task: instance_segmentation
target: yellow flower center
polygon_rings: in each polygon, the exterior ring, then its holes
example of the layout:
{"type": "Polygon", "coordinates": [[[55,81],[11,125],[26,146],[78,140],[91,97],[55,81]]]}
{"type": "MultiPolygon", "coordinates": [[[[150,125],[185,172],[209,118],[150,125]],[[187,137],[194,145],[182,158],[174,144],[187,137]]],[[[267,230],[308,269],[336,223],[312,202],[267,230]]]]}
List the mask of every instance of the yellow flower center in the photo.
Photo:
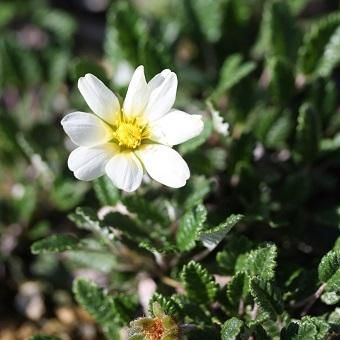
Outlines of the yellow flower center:
{"type": "Polygon", "coordinates": [[[142,143],[143,139],[147,139],[149,137],[149,133],[146,125],[142,124],[141,120],[137,117],[123,117],[119,118],[115,125],[116,129],[114,135],[120,147],[128,149],[135,149],[139,147],[142,143]]]}

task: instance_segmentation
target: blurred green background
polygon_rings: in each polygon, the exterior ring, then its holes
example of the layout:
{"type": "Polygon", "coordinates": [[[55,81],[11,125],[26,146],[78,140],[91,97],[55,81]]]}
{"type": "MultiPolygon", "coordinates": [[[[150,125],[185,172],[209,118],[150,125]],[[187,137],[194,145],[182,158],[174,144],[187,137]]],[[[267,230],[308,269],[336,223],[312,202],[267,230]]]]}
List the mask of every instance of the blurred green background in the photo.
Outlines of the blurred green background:
{"type": "MultiPolygon", "coordinates": [[[[83,235],[85,231],[77,231],[67,216],[77,205],[101,206],[91,183],[76,181],[67,167],[67,156],[73,147],[61,128],[60,121],[63,115],[76,109],[88,110],[77,89],[77,79],[85,73],[92,72],[123,97],[134,67],[144,64],[148,79],[165,68],[170,68],[178,74],[179,84],[176,106],[192,113],[204,113],[207,127],[201,136],[180,148],[196,180],[209,181],[210,185],[202,195],[216,222],[227,213],[241,213],[247,216],[249,223],[241,232],[256,241],[274,241],[280,247],[282,259],[309,270],[333,246],[340,224],[339,192],[340,148],[339,81],[340,71],[340,22],[339,1],[333,0],[142,0],[120,1],[98,0],[0,0],[0,335],[0,340],[26,339],[37,331],[62,334],[63,339],[101,339],[101,334],[89,316],[74,303],[71,290],[72,278],[81,274],[105,284],[113,270],[109,259],[98,268],[81,254],[65,255],[31,255],[30,247],[33,242],[52,233],[71,232],[83,235]],[[211,117],[212,104],[230,125],[230,135],[226,137],[218,134],[211,117]]],[[[162,189],[167,200],[172,194],[162,189]]]]}

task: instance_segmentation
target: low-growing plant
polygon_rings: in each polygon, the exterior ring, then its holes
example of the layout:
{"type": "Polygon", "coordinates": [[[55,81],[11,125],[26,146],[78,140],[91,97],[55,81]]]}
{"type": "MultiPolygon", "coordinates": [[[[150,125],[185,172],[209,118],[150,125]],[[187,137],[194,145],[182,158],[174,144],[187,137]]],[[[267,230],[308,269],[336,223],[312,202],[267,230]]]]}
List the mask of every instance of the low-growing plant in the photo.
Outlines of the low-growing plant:
{"type": "MultiPolygon", "coordinates": [[[[336,339],[340,334],[340,238],[339,172],[340,168],[339,71],[340,59],[340,6],[331,1],[295,0],[183,0],[138,2],[120,0],[112,2],[107,10],[106,31],[99,62],[72,48],[76,28],[74,19],[63,11],[50,11],[46,3],[36,12],[36,2],[22,6],[21,17],[35,25],[48,39],[44,48],[22,46],[13,36],[12,22],[19,2],[4,1],[0,8],[0,25],[4,30],[0,45],[0,83],[4,105],[0,109],[0,171],[7,176],[8,189],[3,181],[4,196],[0,201],[0,213],[4,216],[0,226],[4,241],[16,238],[19,246],[0,246],[0,268],[4,267],[14,283],[32,277],[48,283],[54,289],[72,290],[75,301],[92,316],[107,339],[225,339],[258,339],[309,340],[336,339]],[[139,128],[144,124],[122,120],[112,125],[113,133],[104,143],[114,140],[122,152],[136,155],[141,176],[148,173],[155,181],[141,177],[132,184],[121,180],[111,171],[100,169],[94,179],[69,162],[68,166],[79,179],[94,180],[88,183],[76,180],[66,166],[70,142],[64,135],[59,121],[74,107],[90,112],[75,86],[79,78],[91,73],[117,94],[117,103],[123,104],[128,82],[117,74],[126,72],[130,78],[137,65],[143,65],[148,80],[164,69],[170,69],[178,75],[176,107],[202,118],[187,141],[174,147],[189,166],[190,179],[182,162],[180,170],[164,159],[167,178],[155,174],[141,152],[150,146],[151,133],[143,131],[137,139],[126,139],[118,129],[122,121],[139,128]],[[34,257],[28,257],[31,266],[25,269],[20,251],[29,246],[34,257]],[[58,282],[58,274],[73,281],[72,285],[68,282],[58,282]],[[86,276],[79,275],[80,268],[91,272],[86,276]],[[174,174],[182,177],[177,181],[168,180],[174,174]]],[[[195,122],[178,120],[172,132],[180,134],[195,122]]],[[[58,334],[33,335],[32,340],[58,340],[58,334]]],[[[65,130],[71,137],[75,124],[68,126],[63,119],[65,130]]],[[[130,165],[118,170],[129,172],[130,165]]],[[[87,100],[96,115],[95,105],[87,100]]],[[[155,162],[164,160],[158,153],[155,162]]],[[[164,83],[169,73],[163,73],[164,83]]]]}

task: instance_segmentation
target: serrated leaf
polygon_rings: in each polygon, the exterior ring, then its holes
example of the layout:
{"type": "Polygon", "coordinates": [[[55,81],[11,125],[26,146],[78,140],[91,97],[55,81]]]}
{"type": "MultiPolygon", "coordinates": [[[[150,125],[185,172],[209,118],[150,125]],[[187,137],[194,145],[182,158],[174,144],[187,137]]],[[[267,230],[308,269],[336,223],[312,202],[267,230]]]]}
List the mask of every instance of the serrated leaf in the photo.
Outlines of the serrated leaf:
{"type": "Polygon", "coordinates": [[[297,121],[296,136],[296,148],[299,153],[305,161],[312,161],[316,157],[320,147],[320,121],[317,113],[312,105],[308,103],[304,103],[300,108],[298,117],[297,121]]]}
{"type": "Polygon", "coordinates": [[[196,243],[200,236],[200,232],[203,228],[206,218],[207,213],[205,207],[202,205],[198,205],[195,210],[187,212],[181,217],[176,235],[176,243],[179,249],[183,251],[188,251],[195,247],[196,243]]]}
{"type": "Polygon", "coordinates": [[[158,302],[163,312],[168,315],[176,315],[179,311],[180,307],[177,301],[171,297],[167,297],[161,294],[156,292],[157,293],[154,293],[149,303],[149,313],[154,316],[152,306],[154,302],[158,302]]]}
{"type": "Polygon", "coordinates": [[[217,253],[216,260],[219,266],[223,271],[225,273],[230,275],[235,273],[235,265],[238,258],[240,254],[248,252],[252,248],[252,244],[247,238],[242,235],[231,235],[226,246],[224,250],[217,253]]]}
{"type": "Polygon", "coordinates": [[[332,292],[326,292],[321,295],[321,301],[328,305],[332,305],[336,304],[340,302],[340,294],[334,291],[330,291],[332,292]]]}
{"type": "Polygon", "coordinates": [[[240,255],[237,261],[235,268],[236,272],[243,272],[247,273],[251,277],[257,276],[262,279],[266,281],[273,279],[275,274],[276,261],[277,253],[277,249],[276,245],[268,245],[251,251],[245,254],[240,255]]]}
{"type": "Polygon", "coordinates": [[[170,244],[163,244],[159,246],[157,246],[153,244],[148,240],[145,240],[139,243],[139,247],[143,248],[149,251],[153,254],[167,254],[174,253],[178,252],[178,248],[174,245],[170,244]]]}
{"type": "Polygon", "coordinates": [[[45,238],[41,240],[34,242],[31,247],[31,252],[36,255],[36,254],[47,253],[53,253],[62,252],[78,248],[80,241],[77,237],[71,235],[63,234],[55,234],[57,235],[52,235],[45,238]]]}
{"type": "Polygon", "coordinates": [[[211,42],[215,42],[219,40],[221,36],[222,31],[223,17],[223,7],[224,1],[218,0],[191,0],[190,4],[195,15],[201,31],[207,40],[211,42]]]}
{"type": "Polygon", "coordinates": [[[300,42],[300,34],[295,21],[290,12],[290,9],[288,3],[275,0],[267,3],[264,12],[261,34],[262,42],[264,46],[264,51],[267,55],[281,57],[293,62],[295,61],[297,48],[300,42]]]}
{"type": "Polygon", "coordinates": [[[299,322],[299,327],[298,331],[296,335],[292,337],[292,340],[304,340],[308,339],[313,340],[323,340],[325,339],[329,329],[329,325],[325,321],[320,319],[316,317],[311,317],[307,316],[302,318],[300,324],[299,322]]]}
{"type": "Polygon", "coordinates": [[[326,45],[328,44],[332,35],[339,25],[340,23],[340,12],[336,12],[322,18],[316,23],[311,27],[305,35],[303,45],[299,51],[299,64],[301,69],[304,73],[309,74],[313,73],[317,68],[319,62],[324,53],[326,45]]]}
{"type": "Polygon", "coordinates": [[[145,223],[150,222],[155,223],[159,223],[164,225],[168,222],[163,213],[159,208],[159,205],[153,203],[149,201],[141,196],[134,195],[132,196],[128,196],[123,199],[123,204],[127,207],[129,212],[134,213],[138,216],[138,220],[145,223]]]}
{"type": "Polygon", "coordinates": [[[119,326],[123,326],[132,318],[134,310],[136,306],[130,301],[128,297],[120,296],[109,296],[99,287],[95,283],[85,279],[79,278],[73,282],[73,290],[77,302],[87,310],[96,320],[102,327],[108,339],[119,340],[120,338],[118,334],[119,326]]]}
{"type": "Polygon", "coordinates": [[[235,317],[233,317],[225,322],[222,327],[221,332],[221,339],[224,340],[236,340],[237,336],[240,334],[242,326],[243,326],[243,321],[235,317]]]}
{"type": "Polygon", "coordinates": [[[273,320],[276,320],[278,314],[281,314],[282,310],[281,301],[274,290],[272,286],[267,283],[262,282],[256,278],[253,278],[250,282],[250,290],[252,297],[253,295],[254,300],[261,308],[266,315],[273,320]]]}
{"type": "Polygon", "coordinates": [[[211,96],[214,99],[216,99],[222,95],[230,89],[255,70],[256,66],[255,62],[243,62],[242,56],[238,54],[235,54],[230,56],[225,60],[220,72],[220,79],[218,84],[215,90],[211,96]]]}
{"type": "Polygon", "coordinates": [[[97,197],[100,203],[104,206],[111,206],[116,204],[119,200],[119,193],[118,189],[114,186],[111,180],[106,176],[102,176],[94,181],[94,189],[97,197]]]}
{"type": "Polygon", "coordinates": [[[317,72],[320,76],[326,77],[330,76],[330,75],[332,71],[340,62],[340,28],[339,26],[334,32],[325,48],[323,55],[319,63],[319,64],[317,72]]]}
{"type": "Polygon", "coordinates": [[[340,276],[340,250],[332,250],[323,257],[319,265],[318,270],[319,276],[319,280],[327,284],[326,288],[330,289],[332,288],[340,290],[340,282],[339,284],[340,276]]]}
{"type": "Polygon", "coordinates": [[[72,250],[67,253],[67,259],[71,264],[75,264],[76,266],[81,268],[92,269],[105,273],[109,273],[116,269],[117,265],[117,261],[115,257],[109,252],[100,250],[84,249],[85,250],[78,250],[72,251],[72,250]]]}
{"type": "Polygon", "coordinates": [[[280,113],[279,117],[275,120],[268,131],[267,135],[265,137],[265,145],[271,148],[281,149],[285,147],[288,143],[288,139],[294,127],[291,120],[291,115],[289,110],[285,110],[280,113]]]}
{"type": "Polygon", "coordinates": [[[297,321],[290,321],[288,325],[285,327],[283,327],[280,333],[280,340],[292,340],[294,336],[296,336],[299,329],[299,322],[297,321]]]}
{"type": "Polygon", "coordinates": [[[181,274],[181,279],[183,282],[188,297],[197,303],[201,304],[205,304],[213,301],[216,295],[217,291],[217,286],[215,282],[213,277],[209,274],[207,270],[200,265],[201,264],[191,261],[183,267],[181,274]]]}
{"type": "MultiPolygon", "coordinates": [[[[96,212],[92,209],[87,207],[77,207],[74,213],[68,215],[69,219],[77,225],[80,229],[84,229],[90,231],[96,235],[101,237],[101,238],[106,244],[110,243],[115,239],[115,235],[113,229],[106,225],[98,219],[96,212]]],[[[104,217],[107,217],[111,214],[109,214],[104,217]]]]}
{"type": "Polygon", "coordinates": [[[237,306],[239,305],[241,299],[243,299],[247,296],[249,289],[249,278],[247,274],[240,272],[234,275],[232,279],[229,283],[227,287],[227,294],[228,298],[232,305],[237,306]]]}
{"type": "Polygon", "coordinates": [[[270,85],[272,93],[274,98],[278,103],[283,104],[288,103],[292,97],[294,93],[295,87],[295,79],[292,66],[285,59],[276,57],[271,59],[269,63],[269,67],[271,72],[271,80],[270,85]]]}
{"type": "Polygon", "coordinates": [[[226,219],[226,221],[220,224],[219,225],[208,230],[205,230],[200,233],[200,239],[204,246],[210,250],[213,250],[224,238],[231,230],[236,224],[242,220],[244,216],[239,214],[233,214],[226,219]]]}

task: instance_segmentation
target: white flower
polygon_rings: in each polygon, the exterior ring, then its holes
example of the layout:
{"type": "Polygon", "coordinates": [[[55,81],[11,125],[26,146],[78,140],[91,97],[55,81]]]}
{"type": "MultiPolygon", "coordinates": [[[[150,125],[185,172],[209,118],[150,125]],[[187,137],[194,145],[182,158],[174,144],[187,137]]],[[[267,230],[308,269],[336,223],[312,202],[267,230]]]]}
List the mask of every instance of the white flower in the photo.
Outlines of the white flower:
{"type": "Polygon", "coordinates": [[[78,80],[78,87],[83,97],[94,114],[82,112],[74,112],[67,115],[62,119],[62,125],[65,131],[74,143],[80,146],[70,153],[68,161],[68,168],[73,172],[75,177],[81,180],[89,181],[106,174],[118,188],[131,192],[137,189],[140,185],[145,171],[155,180],[169,187],[178,188],[184,186],[190,175],[189,168],[181,156],[171,146],[182,143],[200,134],[203,128],[203,123],[200,115],[191,115],[182,111],[172,108],[175,101],[177,86],[177,75],[169,70],[165,70],[158,74],[147,83],[145,79],[143,66],[139,66],[135,71],[130,82],[122,108],[117,98],[102,82],[93,75],[88,74],[78,80]]]}

